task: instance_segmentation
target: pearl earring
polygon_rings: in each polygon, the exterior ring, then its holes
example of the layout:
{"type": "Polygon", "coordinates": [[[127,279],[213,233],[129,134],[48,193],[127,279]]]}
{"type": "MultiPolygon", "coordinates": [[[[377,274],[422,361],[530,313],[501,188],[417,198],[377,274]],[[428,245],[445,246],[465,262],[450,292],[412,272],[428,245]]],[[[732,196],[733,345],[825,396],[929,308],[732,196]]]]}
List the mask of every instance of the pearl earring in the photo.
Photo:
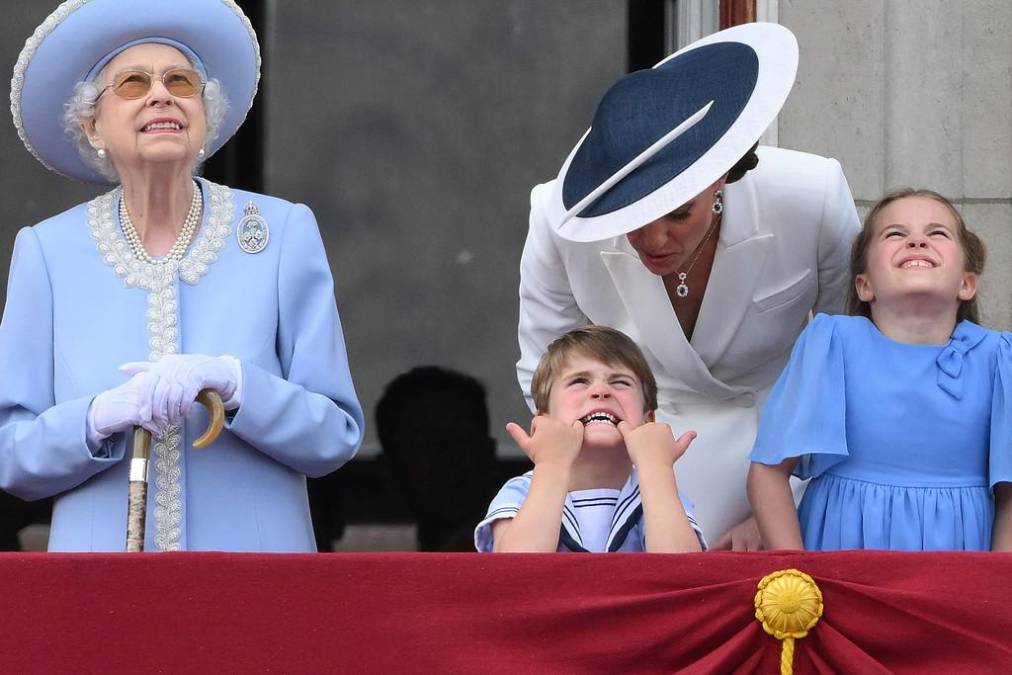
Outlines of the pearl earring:
{"type": "Polygon", "coordinates": [[[105,160],[106,158],[106,151],[104,148],[100,148],[96,150],[97,157],[101,160],[105,160]]]}
{"type": "Polygon", "coordinates": [[[197,152],[197,157],[199,160],[203,160],[205,156],[205,150],[203,147],[197,152]]]}

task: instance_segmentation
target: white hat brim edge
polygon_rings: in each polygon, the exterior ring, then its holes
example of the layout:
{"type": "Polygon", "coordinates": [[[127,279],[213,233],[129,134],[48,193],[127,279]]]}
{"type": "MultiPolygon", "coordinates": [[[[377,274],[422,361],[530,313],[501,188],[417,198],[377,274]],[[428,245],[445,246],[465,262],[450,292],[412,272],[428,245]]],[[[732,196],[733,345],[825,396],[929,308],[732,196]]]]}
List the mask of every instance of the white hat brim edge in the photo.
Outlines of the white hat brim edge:
{"type": "Polygon", "coordinates": [[[779,24],[759,22],[740,25],[706,36],[659,62],[656,67],[680,55],[703,46],[719,42],[739,42],[750,46],[758,55],[759,67],[756,85],[746,106],[748,113],[740,115],[718,142],[688,168],[654,191],[629,205],[603,215],[586,218],[574,215],[567,220],[562,195],[562,189],[570,164],[589,133],[588,129],[566,159],[550,193],[546,210],[550,226],[559,236],[574,242],[600,241],[628,233],[663,216],[692,199],[732,168],[770,125],[779,113],[793,87],[798,65],[798,44],[792,32],[779,24]]]}
{"type": "MultiPolygon", "coordinates": [[[[72,160],[65,164],[58,164],[45,158],[32,143],[23,123],[21,102],[26,73],[36,52],[50,34],[77,10],[93,0],[65,0],[39,25],[27,40],[16,62],[11,82],[10,107],[13,120],[18,136],[29,152],[45,167],[53,172],[70,179],[87,183],[110,184],[109,179],[86,164],[75,151],[74,156],[77,161],[72,160]]],[[[244,122],[253,104],[259,85],[262,63],[259,43],[254,29],[249,19],[234,0],[218,0],[232,11],[241,22],[249,35],[255,55],[255,72],[250,94],[240,113],[227,128],[223,127],[215,140],[206,150],[206,157],[210,157],[225,144],[244,122]]],[[[59,133],[63,133],[62,122],[59,126],[59,133]]],[[[57,117],[62,121],[62,114],[57,117]]]]}

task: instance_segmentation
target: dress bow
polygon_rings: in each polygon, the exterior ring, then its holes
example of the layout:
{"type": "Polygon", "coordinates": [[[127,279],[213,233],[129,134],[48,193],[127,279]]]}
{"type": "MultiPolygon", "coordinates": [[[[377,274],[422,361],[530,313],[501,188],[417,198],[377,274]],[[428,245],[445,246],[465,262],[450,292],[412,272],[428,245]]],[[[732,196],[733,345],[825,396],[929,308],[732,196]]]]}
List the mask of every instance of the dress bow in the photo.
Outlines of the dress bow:
{"type": "Polygon", "coordinates": [[[984,339],[987,330],[971,322],[963,321],[957,325],[949,342],[936,359],[938,370],[937,384],[941,389],[957,400],[961,399],[963,391],[963,381],[961,377],[965,355],[984,339]]]}

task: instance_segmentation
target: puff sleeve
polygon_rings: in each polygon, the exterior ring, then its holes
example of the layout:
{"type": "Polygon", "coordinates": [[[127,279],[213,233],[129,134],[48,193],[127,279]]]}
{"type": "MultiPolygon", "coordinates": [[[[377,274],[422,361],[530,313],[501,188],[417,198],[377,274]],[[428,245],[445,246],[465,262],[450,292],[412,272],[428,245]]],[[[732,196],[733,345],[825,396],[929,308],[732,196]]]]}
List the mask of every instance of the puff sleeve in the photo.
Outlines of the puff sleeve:
{"type": "Polygon", "coordinates": [[[333,290],[333,280],[315,217],[305,205],[295,205],[283,232],[277,284],[279,313],[276,346],[283,376],[279,377],[251,362],[242,361],[243,403],[227,426],[234,434],[277,461],[309,476],[320,476],[335,470],[353,457],[363,438],[363,413],[355,392],[347,359],[345,344],[333,290]]]}
{"type": "Polygon", "coordinates": [[[525,500],[531,484],[533,472],[528,472],[521,476],[515,477],[506,482],[491,502],[485,517],[476,527],[474,535],[477,552],[492,552],[494,543],[492,532],[492,524],[497,520],[515,518],[525,500]]]}
{"type": "Polygon", "coordinates": [[[92,397],[88,396],[55,403],[54,376],[53,298],[45,257],[36,233],[30,228],[23,228],[16,238],[8,283],[7,300],[0,328],[0,477],[0,488],[24,499],[37,499],[67,491],[123,459],[125,448],[122,433],[108,439],[92,452],[86,444],[86,416],[92,397]]]}
{"type": "Polygon", "coordinates": [[[989,483],[992,488],[999,482],[1012,482],[1012,333],[1004,332],[1000,335],[997,360],[994,376],[990,434],[989,483]]]}
{"type": "Polygon", "coordinates": [[[811,478],[819,475],[848,456],[846,432],[846,408],[843,346],[832,317],[819,313],[797,340],[788,364],[774,386],[761,416],[756,440],[750,457],[753,462],[775,465],[789,458],[802,458],[794,472],[799,478],[811,478]]]}

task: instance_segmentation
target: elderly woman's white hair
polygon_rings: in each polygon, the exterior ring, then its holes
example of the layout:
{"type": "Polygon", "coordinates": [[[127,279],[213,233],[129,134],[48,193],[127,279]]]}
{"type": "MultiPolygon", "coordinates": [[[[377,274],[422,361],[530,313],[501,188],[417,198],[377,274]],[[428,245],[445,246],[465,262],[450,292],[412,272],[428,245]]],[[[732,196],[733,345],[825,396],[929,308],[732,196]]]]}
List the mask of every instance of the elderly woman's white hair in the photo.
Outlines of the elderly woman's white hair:
{"type": "MultiPolygon", "coordinates": [[[[72,96],[65,105],[64,120],[65,131],[72,138],[82,159],[89,165],[114,182],[119,178],[111,159],[99,157],[89,142],[88,137],[84,130],[84,125],[94,119],[97,102],[102,90],[94,80],[76,83],[72,96]]],[[[207,82],[202,93],[207,129],[207,137],[205,142],[208,146],[217,138],[222,121],[228,108],[228,100],[218,80],[211,77],[207,82]]],[[[194,171],[198,170],[201,161],[194,166],[194,171]]]]}

